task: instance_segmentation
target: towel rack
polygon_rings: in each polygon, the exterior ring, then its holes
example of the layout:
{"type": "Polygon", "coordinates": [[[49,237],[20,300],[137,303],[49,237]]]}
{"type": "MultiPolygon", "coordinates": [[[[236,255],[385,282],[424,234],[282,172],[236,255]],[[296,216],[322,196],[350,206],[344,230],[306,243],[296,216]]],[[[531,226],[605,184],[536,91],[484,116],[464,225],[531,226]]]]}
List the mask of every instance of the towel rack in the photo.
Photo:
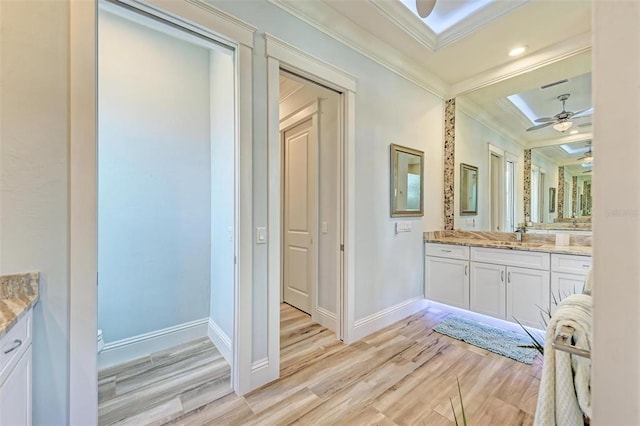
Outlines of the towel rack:
{"type": "Polygon", "coordinates": [[[560,332],[556,336],[552,344],[555,349],[582,357],[590,359],[590,351],[578,348],[570,344],[572,335],[575,330],[574,328],[566,325],[562,325],[560,332]]]}

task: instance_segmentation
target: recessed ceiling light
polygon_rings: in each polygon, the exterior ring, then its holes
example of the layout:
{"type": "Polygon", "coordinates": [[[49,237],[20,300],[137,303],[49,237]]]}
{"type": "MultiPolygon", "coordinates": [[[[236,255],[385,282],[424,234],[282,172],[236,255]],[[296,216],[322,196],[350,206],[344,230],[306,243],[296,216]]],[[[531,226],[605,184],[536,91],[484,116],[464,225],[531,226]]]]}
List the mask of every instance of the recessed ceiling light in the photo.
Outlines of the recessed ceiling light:
{"type": "Polygon", "coordinates": [[[570,132],[571,135],[579,133],[580,132],[576,129],[575,129],[571,131],[570,132]]]}
{"type": "Polygon", "coordinates": [[[513,57],[516,56],[517,56],[525,52],[526,48],[525,46],[521,46],[514,48],[509,52],[509,56],[513,57]]]}

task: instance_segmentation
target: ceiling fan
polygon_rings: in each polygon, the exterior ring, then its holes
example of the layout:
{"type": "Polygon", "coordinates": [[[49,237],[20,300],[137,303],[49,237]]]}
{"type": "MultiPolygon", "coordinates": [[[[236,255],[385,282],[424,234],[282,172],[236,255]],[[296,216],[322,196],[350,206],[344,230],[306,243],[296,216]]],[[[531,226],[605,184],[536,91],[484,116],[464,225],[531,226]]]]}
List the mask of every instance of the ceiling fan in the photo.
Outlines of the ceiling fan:
{"type": "Polygon", "coordinates": [[[579,117],[585,112],[589,110],[588,108],[574,112],[566,111],[565,104],[566,100],[570,98],[570,94],[563,94],[557,97],[557,99],[562,102],[562,111],[552,117],[545,117],[536,119],[535,122],[540,123],[525,130],[530,131],[541,129],[552,125],[558,131],[563,132],[569,129],[574,124],[570,119],[579,117]]]}
{"type": "Polygon", "coordinates": [[[590,142],[589,144],[589,148],[585,155],[577,159],[577,161],[581,161],[583,163],[589,163],[593,162],[593,154],[590,142]]]}

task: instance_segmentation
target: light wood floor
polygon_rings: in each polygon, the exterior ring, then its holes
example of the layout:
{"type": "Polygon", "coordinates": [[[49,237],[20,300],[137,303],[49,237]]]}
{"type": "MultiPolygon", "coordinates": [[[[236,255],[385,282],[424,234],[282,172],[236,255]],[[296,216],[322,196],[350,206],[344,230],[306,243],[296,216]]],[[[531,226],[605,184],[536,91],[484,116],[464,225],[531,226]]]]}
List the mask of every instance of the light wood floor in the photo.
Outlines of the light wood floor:
{"type": "Polygon", "coordinates": [[[311,322],[308,316],[284,304],[281,309],[281,378],[241,398],[231,393],[174,421],[178,425],[258,424],[263,425],[297,424],[310,425],[358,425],[365,424],[388,425],[453,425],[453,418],[449,398],[451,398],[460,418],[456,378],[460,381],[467,418],[470,425],[532,425],[541,370],[541,362],[539,358],[530,366],[496,355],[435,332],[431,329],[447,315],[436,310],[426,310],[388,327],[350,346],[339,343],[331,332],[311,322]]]}
{"type": "Polygon", "coordinates": [[[230,367],[208,338],[203,338],[134,361],[99,371],[98,388],[99,397],[98,416],[100,425],[156,425],[181,416],[233,392],[230,385],[230,367]]]}

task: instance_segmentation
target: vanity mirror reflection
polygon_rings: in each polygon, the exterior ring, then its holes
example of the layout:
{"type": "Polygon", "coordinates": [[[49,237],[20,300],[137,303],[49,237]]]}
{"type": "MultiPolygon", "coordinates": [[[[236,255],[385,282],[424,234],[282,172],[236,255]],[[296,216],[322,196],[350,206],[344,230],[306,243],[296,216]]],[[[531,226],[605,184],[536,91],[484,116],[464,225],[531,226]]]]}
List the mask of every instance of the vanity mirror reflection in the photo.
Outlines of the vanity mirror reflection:
{"type": "Polygon", "coordinates": [[[461,205],[454,219],[454,228],[484,231],[512,231],[525,222],[533,228],[537,223],[549,227],[560,223],[584,223],[581,227],[587,227],[592,206],[590,171],[593,157],[590,143],[592,138],[591,69],[591,51],[586,51],[511,78],[456,96],[455,135],[455,201],[462,200],[465,187],[460,164],[471,163],[486,171],[478,175],[477,216],[472,220],[465,216],[461,205]],[[551,188],[555,188],[555,202],[551,201],[551,188]]]}
{"type": "Polygon", "coordinates": [[[462,163],[461,162],[460,169],[460,215],[477,215],[478,168],[474,166],[462,163]]]}
{"type": "Polygon", "coordinates": [[[418,150],[394,144],[390,145],[390,175],[391,179],[390,186],[391,217],[416,217],[423,216],[423,199],[424,153],[418,150]]]}

